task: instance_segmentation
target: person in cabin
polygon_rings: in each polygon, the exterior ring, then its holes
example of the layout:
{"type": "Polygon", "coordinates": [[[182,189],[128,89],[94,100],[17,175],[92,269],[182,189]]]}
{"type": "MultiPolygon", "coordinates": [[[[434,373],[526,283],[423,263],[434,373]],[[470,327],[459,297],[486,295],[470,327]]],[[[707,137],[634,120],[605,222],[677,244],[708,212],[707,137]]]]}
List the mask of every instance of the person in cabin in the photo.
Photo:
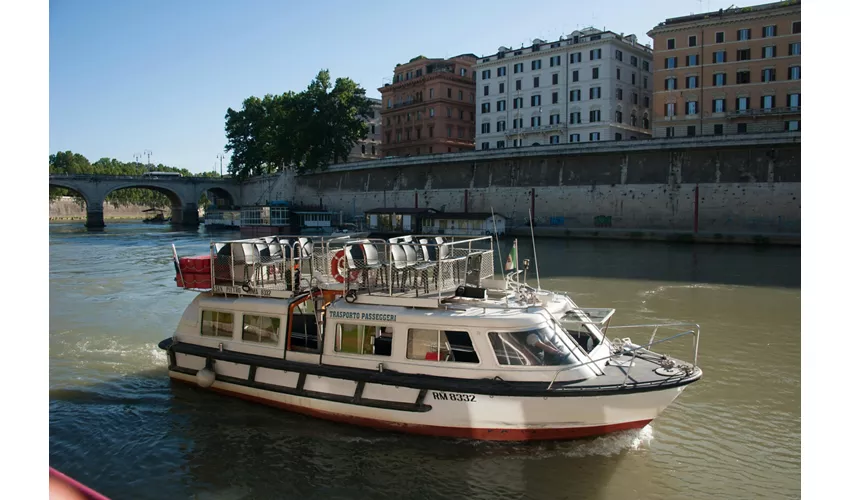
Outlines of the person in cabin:
{"type": "Polygon", "coordinates": [[[570,352],[563,352],[549,340],[542,340],[538,332],[529,333],[526,339],[527,345],[532,348],[543,365],[557,365],[561,364],[570,356],[570,352]]]}

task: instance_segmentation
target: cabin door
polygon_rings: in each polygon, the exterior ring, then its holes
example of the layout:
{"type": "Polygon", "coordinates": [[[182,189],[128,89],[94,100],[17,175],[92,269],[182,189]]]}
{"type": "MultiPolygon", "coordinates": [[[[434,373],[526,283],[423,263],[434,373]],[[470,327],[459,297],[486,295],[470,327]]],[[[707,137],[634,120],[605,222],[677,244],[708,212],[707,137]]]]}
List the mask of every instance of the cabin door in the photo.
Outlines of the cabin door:
{"type": "Polygon", "coordinates": [[[308,294],[303,298],[292,303],[289,308],[289,312],[287,324],[287,350],[305,352],[318,352],[320,345],[320,338],[318,325],[313,296],[308,294]]]}

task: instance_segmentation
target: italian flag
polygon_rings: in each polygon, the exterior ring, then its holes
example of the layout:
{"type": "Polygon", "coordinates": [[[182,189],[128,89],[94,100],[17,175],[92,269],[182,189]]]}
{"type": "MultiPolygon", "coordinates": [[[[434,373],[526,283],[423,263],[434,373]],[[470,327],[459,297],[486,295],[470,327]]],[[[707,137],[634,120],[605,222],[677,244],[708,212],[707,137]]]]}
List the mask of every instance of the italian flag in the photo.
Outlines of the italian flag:
{"type": "Polygon", "coordinates": [[[513,246],[507,257],[505,265],[505,270],[508,271],[515,270],[518,265],[518,255],[517,251],[518,245],[516,238],[513,243],[513,246]]]}

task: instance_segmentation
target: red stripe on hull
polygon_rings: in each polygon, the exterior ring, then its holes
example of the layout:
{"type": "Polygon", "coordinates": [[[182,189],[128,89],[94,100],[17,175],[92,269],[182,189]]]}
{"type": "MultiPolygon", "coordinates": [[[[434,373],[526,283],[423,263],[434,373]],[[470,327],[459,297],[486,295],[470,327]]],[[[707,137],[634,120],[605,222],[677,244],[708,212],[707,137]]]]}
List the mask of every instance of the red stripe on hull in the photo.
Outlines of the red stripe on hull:
{"type": "MultiPolygon", "coordinates": [[[[495,441],[526,441],[549,440],[565,440],[592,437],[625,430],[642,428],[651,423],[651,419],[607,425],[563,428],[519,429],[492,429],[436,426],[417,424],[399,423],[348,415],[294,405],[219,388],[211,387],[210,390],[223,394],[301,414],[336,422],[378,429],[409,433],[421,435],[495,441]]],[[[171,379],[195,386],[192,382],[180,379],[171,379]]]]}

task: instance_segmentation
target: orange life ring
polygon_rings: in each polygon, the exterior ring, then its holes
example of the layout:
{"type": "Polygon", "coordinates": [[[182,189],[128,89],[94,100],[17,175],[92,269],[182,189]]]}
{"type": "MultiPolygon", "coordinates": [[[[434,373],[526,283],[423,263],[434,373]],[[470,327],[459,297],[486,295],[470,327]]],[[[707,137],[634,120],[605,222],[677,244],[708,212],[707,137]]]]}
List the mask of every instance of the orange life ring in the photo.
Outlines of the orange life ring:
{"type": "MultiPolygon", "coordinates": [[[[331,269],[330,269],[333,276],[339,283],[344,283],[346,270],[347,268],[344,250],[339,250],[333,257],[330,265],[331,269]]],[[[355,270],[348,270],[349,282],[356,282],[359,272],[355,270]]]]}

